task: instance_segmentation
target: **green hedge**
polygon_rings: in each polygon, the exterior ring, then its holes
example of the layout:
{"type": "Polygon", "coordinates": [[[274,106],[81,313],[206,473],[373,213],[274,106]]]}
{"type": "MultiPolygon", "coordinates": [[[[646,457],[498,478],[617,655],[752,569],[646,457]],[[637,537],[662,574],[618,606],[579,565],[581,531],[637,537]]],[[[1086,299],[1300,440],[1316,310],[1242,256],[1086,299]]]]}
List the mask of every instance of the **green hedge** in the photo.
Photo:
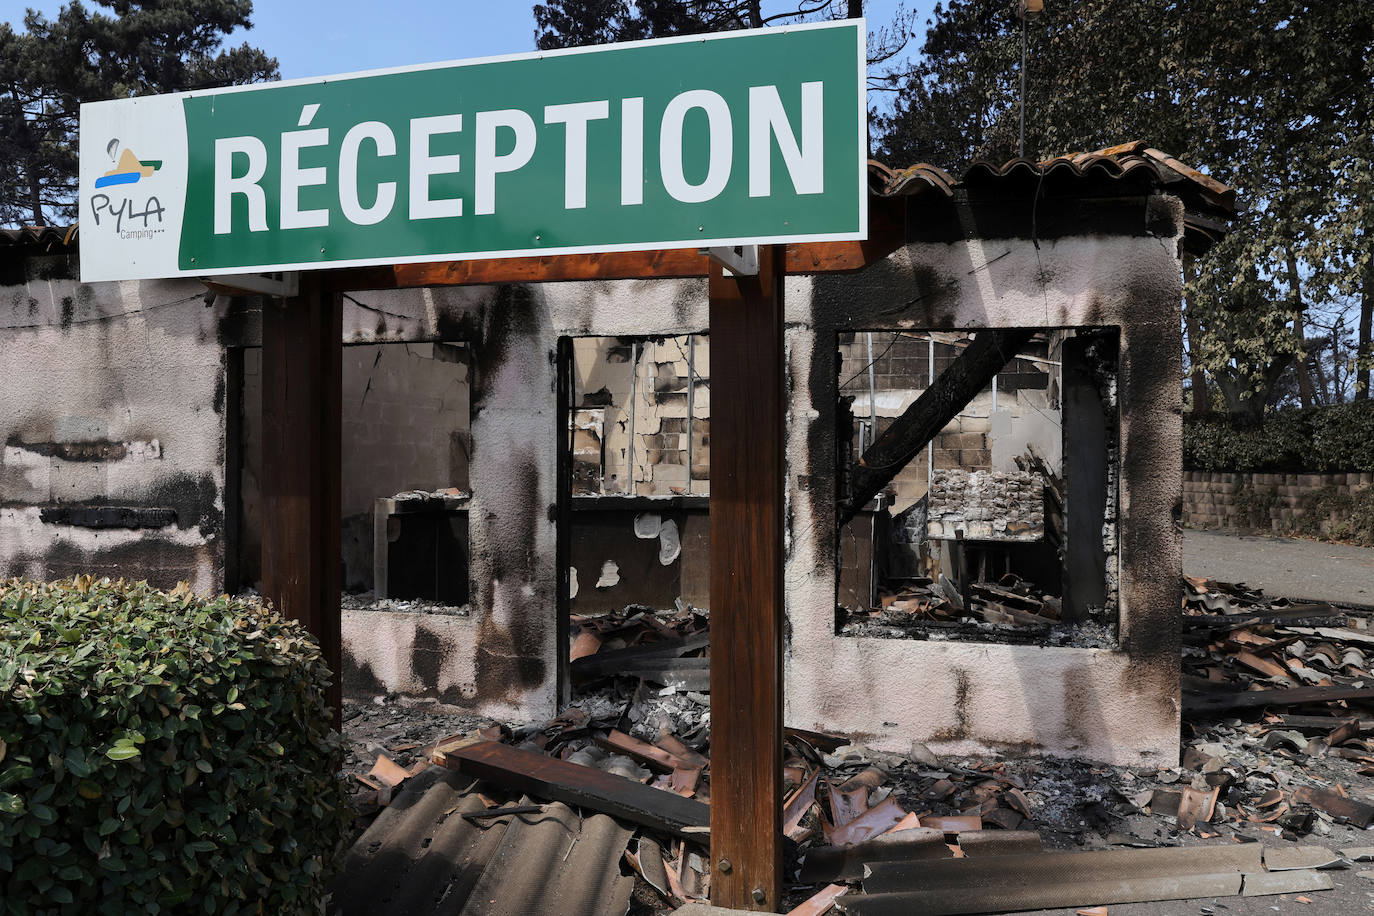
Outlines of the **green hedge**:
{"type": "Polygon", "coordinates": [[[1185,421],[1183,442],[1184,466],[1188,470],[1238,472],[1374,472],[1374,401],[1363,401],[1350,404],[1301,410],[1285,410],[1269,414],[1261,425],[1248,428],[1236,428],[1225,422],[1185,421]]]}
{"type": "Polygon", "coordinates": [[[149,586],[82,577],[63,583],[0,582],[0,914],[93,913],[318,913],[327,875],[349,819],[348,799],[338,778],[342,747],[325,700],[329,674],[316,645],[299,625],[247,600],[197,597],[183,586],[167,594],[149,586]]]}

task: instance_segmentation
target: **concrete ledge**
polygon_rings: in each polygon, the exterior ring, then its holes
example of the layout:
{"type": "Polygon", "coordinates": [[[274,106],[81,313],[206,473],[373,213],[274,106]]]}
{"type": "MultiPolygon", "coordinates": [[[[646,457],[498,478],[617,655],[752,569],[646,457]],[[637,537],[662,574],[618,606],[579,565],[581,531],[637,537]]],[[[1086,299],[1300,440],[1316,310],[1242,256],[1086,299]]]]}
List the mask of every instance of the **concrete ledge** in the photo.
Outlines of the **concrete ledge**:
{"type": "Polygon", "coordinates": [[[502,666],[514,668],[519,660],[487,647],[482,636],[493,628],[484,628],[477,617],[378,610],[342,610],[341,619],[343,692],[357,698],[397,692],[413,698],[434,698],[442,705],[465,711],[481,710],[486,715],[520,721],[551,718],[556,713],[553,695],[515,690],[518,680],[514,672],[502,678],[502,666]],[[505,690],[481,686],[494,683],[507,685],[505,690]]]}
{"type": "Polygon", "coordinates": [[[836,638],[825,641],[826,664],[808,655],[788,660],[788,725],[855,735],[856,740],[880,751],[908,754],[915,739],[939,754],[1081,757],[1121,765],[1169,766],[1176,764],[1179,721],[1177,666],[1147,664],[1112,650],[859,638],[836,638]]]}

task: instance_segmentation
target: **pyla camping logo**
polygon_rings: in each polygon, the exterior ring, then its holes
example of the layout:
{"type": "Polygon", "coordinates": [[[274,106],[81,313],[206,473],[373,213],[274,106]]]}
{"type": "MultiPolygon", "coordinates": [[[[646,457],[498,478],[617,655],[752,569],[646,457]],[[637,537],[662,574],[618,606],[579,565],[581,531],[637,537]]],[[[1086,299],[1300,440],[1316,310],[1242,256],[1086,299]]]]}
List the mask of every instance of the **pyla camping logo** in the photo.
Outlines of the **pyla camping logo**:
{"type": "MultiPolygon", "coordinates": [[[[137,183],[140,179],[149,177],[162,166],[162,160],[141,160],[126,146],[119,157],[116,166],[95,181],[94,187],[98,189],[114,185],[137,183]]],[[[107,154],[113,159],[115,150],[119,148],[119,139],[112,139],[107,146],[107,154]]]]}
{"type": "MultiPolygon", "coordinates": [[[[158,228],[163,221],[164,208],[156,196],[151,195],[140,202],[117,190],[110,193],[100,192],[91,195],[90,204],[95,223],[101,226],[102,216],[114,220],[115,231],[121,239],[149,238],[165,230],[158,228]],[[142,220],[137,228],[126,229],[123,225],[126,219],[132,224],[137,220],[142,220]]],[[[129,147],[124,146],[117,159],[114,153],[122,147],[116,137],[107,144],[107,154],[115,166],[94,181],[95,190],[135,184],[150,177],[162,167],[162,160],[140,160],[129,147]]]]}

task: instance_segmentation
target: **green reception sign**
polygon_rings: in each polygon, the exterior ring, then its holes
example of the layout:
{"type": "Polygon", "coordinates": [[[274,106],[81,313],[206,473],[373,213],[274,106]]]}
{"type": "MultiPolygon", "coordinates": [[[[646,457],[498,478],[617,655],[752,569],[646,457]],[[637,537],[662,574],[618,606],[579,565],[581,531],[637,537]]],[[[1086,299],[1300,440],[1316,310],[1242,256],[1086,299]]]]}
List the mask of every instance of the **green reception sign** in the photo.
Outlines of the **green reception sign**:
{"type": "Polygon", "coordinates": [[[82,276],[86,281],[210,275],[505,256],[866,238],[864,23],[852,21],[634,43],[87,104],[80,111],[80,205],[82,276]]]}

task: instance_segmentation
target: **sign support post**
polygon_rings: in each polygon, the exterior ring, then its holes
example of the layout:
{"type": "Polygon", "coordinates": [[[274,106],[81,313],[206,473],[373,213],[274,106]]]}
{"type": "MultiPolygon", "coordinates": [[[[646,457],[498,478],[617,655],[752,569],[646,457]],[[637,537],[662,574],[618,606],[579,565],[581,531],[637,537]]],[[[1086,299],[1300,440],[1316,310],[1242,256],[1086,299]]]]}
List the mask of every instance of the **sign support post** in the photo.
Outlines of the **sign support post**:
{"type": "Polygon", "coordinates": [[[341,528],[340,508],[342,311],[339,293],[326,291],[324,273],[302,273],[298,295],[287,299],[264,299],[262,343],[263,503],[262,567],[264,596],[284,615],[301,621],[316,638],[334,676],[328,696],[337,730],[341,722],[340,546],[341,528]]]}
{"type": "Polygon", "coordinates": [[[712,452],[710,516],[711,674],[712,737],[711,900],[720,907],[777,912],[782,893],[783,582],[784,354],[783,343],[783,289],[785,246],[759,246],[757,275],[729,275],[714,261],[708,275],[712,398],[712,452]]]}

